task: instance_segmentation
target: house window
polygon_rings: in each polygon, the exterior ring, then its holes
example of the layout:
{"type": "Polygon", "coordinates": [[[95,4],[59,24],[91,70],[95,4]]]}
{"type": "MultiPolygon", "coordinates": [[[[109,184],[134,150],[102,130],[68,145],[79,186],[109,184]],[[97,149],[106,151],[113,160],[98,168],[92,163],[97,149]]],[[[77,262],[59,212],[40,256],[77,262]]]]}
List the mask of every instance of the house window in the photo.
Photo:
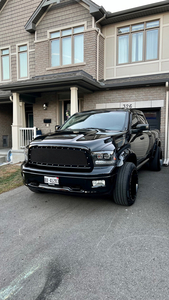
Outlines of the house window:
{"type": "Polygon", "coordinates": [[[80,27],[75,27],[62,30],[55,32],[50,33],[51,45],[51,65],[52,67],[63,66],[67,65],[80,63],[84,62],[84,26],[78,26],[80,27]]]}
{"type": "Polygon", "coordinates": [[[9,52],[9,48],[5,49],[2,49],[1,52],[1,66],[2,72],[1,70],[2,74],[1,72],[2,81],[9,80],[10,78],[10,61],[9,52]]]}
{"type": "Polygon", "coordinates": [[[158,59],[159,29],[159,20],[154,21],[146,22],[129,26],[118,28],[118,64],[134,63],[139,62],[158,59]]]}
{"type": "Polygon", "coordinates": [[[28,49],[27,45],[20,45],[22,46],[18,46],[18,52],[19,68],[19,78],[27,78],[28,76],[28,54],[27,47],[28,49]]]}

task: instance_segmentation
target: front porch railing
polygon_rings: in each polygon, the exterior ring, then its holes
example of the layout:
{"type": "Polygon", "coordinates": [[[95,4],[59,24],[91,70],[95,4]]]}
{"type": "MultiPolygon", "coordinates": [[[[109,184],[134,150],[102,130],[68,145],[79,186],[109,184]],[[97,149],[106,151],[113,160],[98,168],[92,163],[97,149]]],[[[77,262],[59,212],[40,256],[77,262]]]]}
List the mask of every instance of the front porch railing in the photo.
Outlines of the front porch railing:
{"type": "Polygon", "coordinates": [[[32,127],[34,128],[20,128],[20,149],[24,149],[36,136],[36,127],[32,127]]]}

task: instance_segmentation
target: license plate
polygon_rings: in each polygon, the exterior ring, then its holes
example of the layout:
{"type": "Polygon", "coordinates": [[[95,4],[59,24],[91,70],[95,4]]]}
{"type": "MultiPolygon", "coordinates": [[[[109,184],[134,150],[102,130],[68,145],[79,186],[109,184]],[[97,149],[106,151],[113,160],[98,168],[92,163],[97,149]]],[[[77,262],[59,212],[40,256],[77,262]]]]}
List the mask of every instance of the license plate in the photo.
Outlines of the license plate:
{"type": "Polygon", "coordinates": [[[59,185],[59,178],[57,177],[52,177],[44,176],[44,181],[46,184],[54,186],[55,185],[59,185]]]}

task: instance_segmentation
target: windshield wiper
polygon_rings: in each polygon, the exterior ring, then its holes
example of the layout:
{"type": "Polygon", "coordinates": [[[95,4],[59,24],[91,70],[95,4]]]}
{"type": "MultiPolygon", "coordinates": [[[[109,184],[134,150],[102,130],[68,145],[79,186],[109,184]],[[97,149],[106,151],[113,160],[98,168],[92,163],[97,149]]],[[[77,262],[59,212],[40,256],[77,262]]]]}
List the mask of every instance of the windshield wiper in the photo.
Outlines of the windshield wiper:
{"type": "Polygon", "coordinates": [[[96,128],[91,127],[87,128],[84,128],[84,130],[89,130],[102,131],[106,129],[102,128],[96,128]]]}

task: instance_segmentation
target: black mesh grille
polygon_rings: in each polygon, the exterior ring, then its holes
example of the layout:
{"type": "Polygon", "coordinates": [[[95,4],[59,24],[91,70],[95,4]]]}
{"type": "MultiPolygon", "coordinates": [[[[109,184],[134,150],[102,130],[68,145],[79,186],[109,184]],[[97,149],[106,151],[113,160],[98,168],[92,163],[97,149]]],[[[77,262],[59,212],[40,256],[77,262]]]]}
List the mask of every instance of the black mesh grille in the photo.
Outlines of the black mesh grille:
{"type": "Polygon", "coordinates": [[[46,166],[62,168],[72,168],[89,169],[91,168],[91,164],[90,157],[88,151],[84,149],[65,147],[44,146],[40,147],[36,146],[34,146],[30,148],[29,153],[29,163],[32,164],[42,166],[46,166]]]}

